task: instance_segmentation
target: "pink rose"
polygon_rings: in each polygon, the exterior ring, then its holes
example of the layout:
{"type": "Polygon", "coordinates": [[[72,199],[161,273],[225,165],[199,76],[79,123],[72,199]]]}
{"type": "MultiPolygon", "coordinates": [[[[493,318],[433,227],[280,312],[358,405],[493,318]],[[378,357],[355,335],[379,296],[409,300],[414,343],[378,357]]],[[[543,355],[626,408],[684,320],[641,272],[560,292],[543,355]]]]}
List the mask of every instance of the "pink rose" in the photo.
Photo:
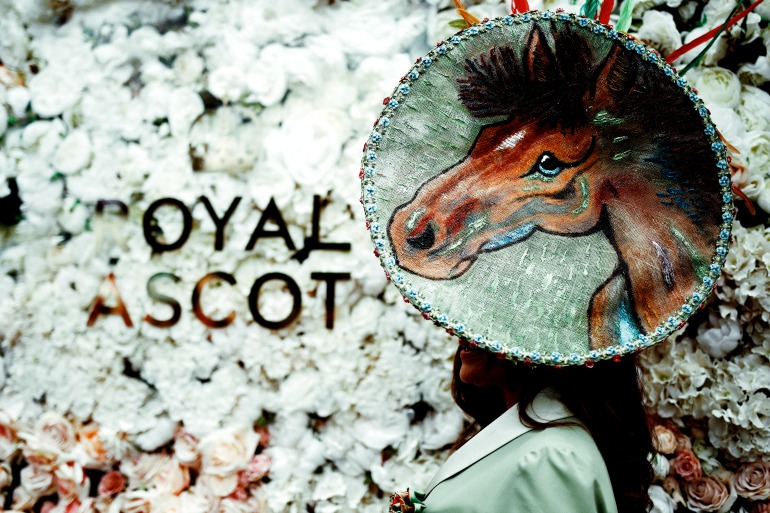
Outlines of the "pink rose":
{"type": "Polygon", "coordinates": [[[662,454],[673,454],[676,449],[677,444],[676,435],[673,431],[661,425],[656,425],[654,428],[654,435],[653,440],[658,451],[662,454]]]}
{"type": "Polygon", "coordinates": [[[266,454],[258,454],[253,457],[244,473],[245,475],[245,479],[250,483],[256,482],[266,476],[269,471],[271,463],[271,457],[266,454]]]}
{"type": "Polygon", "coordinates": [[[735,489],[738,495],[753,501],[770,499],[770,463],[763,461],[757,461],[742,465],[736,472],[733,481],[735,489]]]}
{"type": "Polygon", "coordinates": [[[676,478],[672,476],[668,476],[662,481],[662,486],[666,493],[672,497],[677,504],[684,504],[684,498],[681,491],[680,486],[676,478]]]}
{"type": "Polygon", "coordinates": [[[674,473],[679,476],[685,481],[693,481],[701,478],[702,472],[700,462],[693,452],[688,450],[682,450],[672,462],[671,468],[674,473]]]}
{"type": "Polygon", "coordinates": [[[116,470],[113,470],[103,475],[98,484],[98,495],[102,497],[112,496],[116,495],[124,490],[126,486],[126,479],[120,471],[116,470]]]}
{"type": "Polygon", "coordinates": [[[749,504],[748,513],[770,513],[770,502],[753,502],[749,504]]]}
{"type": "Polygon", "coordinates": [[[730,497],[730,493],[726,486],[719,480],[710,476],[705,477],[693,480],[685,484],[685,490],[689,507],[706,512],[713,512],[718,511],[724,507],[730,497]]]}
{"type": "Polygon", "coordinates": [[[51,501],[44,501],[40,508],[40,513],[49,513],[53,510],[55,509],[56,505],[57,504],[51,501]]]}

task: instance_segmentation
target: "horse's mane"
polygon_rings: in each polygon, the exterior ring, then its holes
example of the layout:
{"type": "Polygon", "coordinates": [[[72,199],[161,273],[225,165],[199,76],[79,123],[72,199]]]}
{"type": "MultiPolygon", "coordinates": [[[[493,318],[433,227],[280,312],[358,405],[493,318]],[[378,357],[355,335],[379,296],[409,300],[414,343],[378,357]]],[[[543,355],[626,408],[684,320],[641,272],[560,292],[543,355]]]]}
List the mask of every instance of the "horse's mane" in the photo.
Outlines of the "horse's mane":
{"type": "Polygon", "coordinates": [[[654,180],[663,178],[680,186],[673,200],[679,208],[686,203],[696,225],[705,220],[719,224],[721,215],[719,187],[713,173],[703,173],[715,165],[714,156],[703,133],[703,123],[694,105],[672,81],[664,77],[653,63],[645,62],[613,41],[567,23],[539,20],[533,23],[521,43],[495,47],[465,61],[466,74],[457,80],[459,99],[475,118],[488,119],[503,117],[529,122],[547,123],[564,131],[591,123],[601,136],[596,148],[604,162],[621,173],[630,170],[647,174],[654,180]],[[599,107],[591,104],[599,76],[607,65],[609,70],[605,77],[610,103],[599,107]]]}

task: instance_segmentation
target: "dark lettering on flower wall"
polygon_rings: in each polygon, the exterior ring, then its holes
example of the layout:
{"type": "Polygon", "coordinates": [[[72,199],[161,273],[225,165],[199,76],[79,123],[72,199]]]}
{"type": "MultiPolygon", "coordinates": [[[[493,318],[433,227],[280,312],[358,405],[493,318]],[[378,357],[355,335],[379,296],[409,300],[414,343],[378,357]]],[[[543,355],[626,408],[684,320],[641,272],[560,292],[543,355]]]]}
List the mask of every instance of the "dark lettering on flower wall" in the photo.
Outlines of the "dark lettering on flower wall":
{"type": "MultiPolygon", "coordinates": [[[[247,299],[253,320],[262,327],[274,330],[288,328],[300,317],[302,308],[302,293],[296,281],[289,275],[277,272],[270,272],[256,278],[247,299]],[[267,319],[260,310],[259,299],[263,286],[270,281],[282,281],[284,286],[283,290],[292,296],[292,310],[282,319],[267,319]]],[[[151,203],[142,216],[143,234],[146,241],[156,255],[182,249],[192,233],[193,223],[192,209],[180,200],[172,197],[164,197],[151,203]],[[182,231],[175,241],[167,241],[154,215],[161,207],[177,210],[182,226],[182,231]]],[[[320,196],[316,195],[313,199],[310,235],[305,237],[303,247],[297,250],[280,209],[272,197],[263,211],[244,250],[252,251],[261,238],[281,238],[289,251],[294,251],[292,258],[303,264],[314,250],[350,252],[351,243],[322,241],[320,224],[323,205],[320,196]],[[274,224],[277,229],[266,229],[267,222],[274,224]]],[[[134,326],[127,307],[121,296],[115,275],[112,271],[103,281],[96,297],[89,308],[87,327],[93,327],[100,316],[119,316],[128,329],[134,326]]],[[[147,294],[153,301],[171,307],[171,315],[164,319],[160,319],[147,312],[142,321],[159,328],[169,328],[177,324],[182,318],[182,305],[177,299],[161,291],[162,283],[170,281],[177,284],[182,278],[171,272],[159,272],[149,278],[146,285],[147,294]]],[[[232,286],[236,285],[236,279],[232,274],[222,271],[212,271],[200,278],[193,288],[191,300],[192,312],[201,323],[210,328],[224,328],[232,324],[237,316],[235,310],[217,320],[206,313],[204,295],[205,286],[216,281],[223,281],[232,286]]],[[[334,328],[336,285],[338,281],[351,280],[349,272],[325,272],[311,271],[310,278],[326,285],[325,308],[325,325],[328,330],[334,328]]],[[[203,205],[215,226],[214,250],[219,251],[225,249],[225,228],[242,201],[242,197],[235,197],[221,217],[216,211],[211,201],[204,195],[197,201],[203,205]]],[[[120,218],[129,219],[129,206],[119,199],[102,199],[96,202],[95,212],[97,216],[105,215],[108,210],[116,211],[120,218]]]]}

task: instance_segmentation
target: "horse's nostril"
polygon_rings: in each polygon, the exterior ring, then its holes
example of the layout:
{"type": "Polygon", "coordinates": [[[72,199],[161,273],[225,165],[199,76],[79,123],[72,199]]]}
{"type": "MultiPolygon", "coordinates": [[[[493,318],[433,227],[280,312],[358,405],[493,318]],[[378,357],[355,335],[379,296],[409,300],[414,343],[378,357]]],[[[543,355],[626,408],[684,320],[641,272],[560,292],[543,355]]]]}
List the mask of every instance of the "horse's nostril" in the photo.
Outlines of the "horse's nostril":
{"type": "Polygon", "coordinates": [[[428,223],[423,231],[419,234],[413,237],[408,237],[406,241],[412,248],[423,250],[431,248],[435,242],[435,234],[432,223],[428,223]]]}

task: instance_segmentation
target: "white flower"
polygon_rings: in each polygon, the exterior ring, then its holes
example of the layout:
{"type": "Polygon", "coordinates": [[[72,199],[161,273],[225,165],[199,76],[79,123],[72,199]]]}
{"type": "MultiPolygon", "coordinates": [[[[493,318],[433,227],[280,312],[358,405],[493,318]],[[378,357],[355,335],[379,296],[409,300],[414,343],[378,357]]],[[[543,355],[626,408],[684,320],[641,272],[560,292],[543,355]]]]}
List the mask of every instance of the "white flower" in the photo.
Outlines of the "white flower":
{"type": "Polygon", "coordinates": [[[716,106],[732,108],[737,107],[740,101],[741,91],[741,85],[737,76],[732,72],[726,69],[717,67],[703,68],[691,79],[696,87],[701,98],[710,106],[716,106]]]}
{"type": "MultiPolygon", "coordinates": [[[[705,55],[701,63],[702,65],[711,66],[715,65],[727,54],[727,38],[723,33],[715,42],[705,55]]],[[[674,63],[677,67],[681,67],[682,64],[689,63],[698,56],[703,49],[700,45],[685,53],[677,59],[674,63]]],[[[710,28],[703,26],[694,29],[687,34],[684,39],[684,43],[686,44],[694,40],[708,32],[710,28]]]]}
{"type": "Polygon", "coordinates": [[[174,70],[176,71],[178,80],[181,84],[194,84],[199,80],[204,70],[205,66],[204,62],[196,52],[192,50],[188,50],[176,57],[173,64],[174,70]]]}
{"type": "Polygon", "coordinates": [[[24,23],[14,9],[10,8],[12,3],[4,9],[3,15],[0,19],[0,33],[4,34],[0,43],[0,61],[6,65],[18,69],[24,66],[29,53],[29,39],[24,23]]]}
{"type": "Polygon", "coordinates": [[[673,513],[676,507],[676,504],[671,496],[669,496],[661,486],[655,485],[651,485],[648,491],[653,504],[650,513],[673,513]]]}
{"type": "Polygon", "coordinates": [[[267,134],[264,144],[266,155],[266,160],[280,166],[298,183],[305,185],[314,184],[326,178],[340,156],[342,144],[348,137],[350,129],[343,112],[329,109],[317,108],[307,105],[301,105],[299,112],[288,114],[282,127],[267,134]]]}
{"type": "Polygon", "coordinates": [[[215,96],[226,103],[237,101],[242,95],[244,88],[244,78],[242,69],[236,66],[222,66],[212,71],[208,77],[208,90],[215,96]]]}
{"type": "Polygon", "coordinates": [[[699,327],[697,340],[699,345],[710,355],[715,358],[723,358],[737,347],[742,337],[742,332],[740,324],[736,321],[732,319],[722,319],[713,314],[709,314],[709,325],[703,324],[699,327]]]}
{"type": "Polygon", "coordinates": [[[672,14],[656,10],[650,10],[645,12],[643,16],[642,25],[637,34],[638,38],[650,44],[655,48],[663,55],[667,55],[682,45],[682,41],[680,33],[674,21],[672,14]]]}
{"type": "Polygon", "coordinates": [[[741,65],[738,70],[738,74],[743,82],[755,86],[759,86],[770,80],[770,56],[764,55],[760,55],[754,63],[750,64],[748,63],[741,65]]]}
{"type": "Polygon", "coordinates": [[[249,94],[247,100],[253,100],[260,103],[265,106],[271,106],[276,104],[283,99],[286,93],[288,84],[286,73],[283,67],[277,59],[270,58],[269,53],[267,58],[261,58],[253,63],[252,67],[247,72],[244,80],[246,88],[249,94]]]}
{"type": "Polygon", "coordinates": [[[53,117],[72,107],[79,100],[84,84],[81,77],[73,70],[55,65],[44,69],[30,79],[29,88],[32,108],[35,113],[42,117],[53,117]]]}
{"type": "Polygon", "coordinates": [[[88,133],[85,130],[77,129],[70,132],[60,143],[54,155],[52,164],[56,170],[66,174],[71,174],[76,172],[87,166],[91,158],[91,141],[88,133]]]}
{"type": "Polygon", "coordinates": [[[770,131],[770,95],[764,91],[756,87],[743,85],[738,111],[748,131],[770,131]]]}
{"type": "Polygon", "coordinates": [[[662,480],[667,476],[669,472],[670,464],[666,456],[659,453],[655,453],[652,459],[651,463],[653,468],[654,474],[656,479],[662,480]]]}
{"type": "Polygon", "coordinates": [[[8,105],[11,109],[12,114],[18,117],[24,117],[30,101],[30,92],[28,88],[23,86],[16,86],[8,89],[6,95],[6,100],[8,105]]]}
{"type": "Polygon", "coordinates": [[[182,136],[186,135],[193,123],[204,111],[204,107],[203,102],[198,94],[192,88],[183,87],[173,90],[169,97],[169,108],[168,115],[169,123],[172,135],[177,136],[182,136]]]}

